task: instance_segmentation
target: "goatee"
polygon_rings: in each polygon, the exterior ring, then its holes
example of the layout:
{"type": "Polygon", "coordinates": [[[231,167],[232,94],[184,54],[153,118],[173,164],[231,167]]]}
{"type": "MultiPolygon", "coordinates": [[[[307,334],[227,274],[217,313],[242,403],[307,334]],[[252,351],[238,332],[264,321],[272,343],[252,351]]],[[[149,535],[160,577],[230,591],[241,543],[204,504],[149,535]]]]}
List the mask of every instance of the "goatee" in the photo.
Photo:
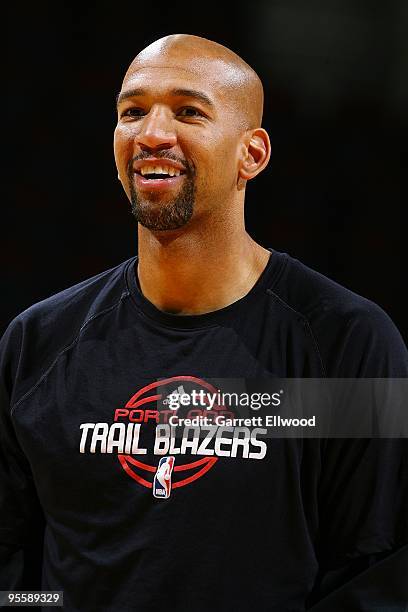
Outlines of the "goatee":
{"type": "MultiPolygon", "coordinates": [[[[150,230],[173,230],[184,226],[191,218],[193,213],[195,200],[195,183],[193,175],[193,169],[189,167],[184,176],[182,188],[174,199],[161,204],[155,205],[155,200],[160,198],[161,196],[152,192],[149,193],[147,198],[142,197],[137,191],[135,187],[133,165],[130,163],[128,171],[131,201],[131,211],[137,222],[150,230]]],[[[165,156],[170,160],[170,156],[165,156]]]]}

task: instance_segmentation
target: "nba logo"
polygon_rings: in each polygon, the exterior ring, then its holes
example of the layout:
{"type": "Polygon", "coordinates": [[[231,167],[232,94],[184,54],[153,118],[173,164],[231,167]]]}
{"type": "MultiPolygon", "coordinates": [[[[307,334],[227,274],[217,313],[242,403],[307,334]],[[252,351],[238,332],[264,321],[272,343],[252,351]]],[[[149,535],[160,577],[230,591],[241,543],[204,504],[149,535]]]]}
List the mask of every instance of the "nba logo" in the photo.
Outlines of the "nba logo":
{"type": "Polygon", "coordinates": [[[174,464],[175,458],[171,456],[167,457],[163,457],[160,459],[153,483],[153,496],[157,498],[165,499],[169,498],[171,490],[171,476],[174,464]]]}

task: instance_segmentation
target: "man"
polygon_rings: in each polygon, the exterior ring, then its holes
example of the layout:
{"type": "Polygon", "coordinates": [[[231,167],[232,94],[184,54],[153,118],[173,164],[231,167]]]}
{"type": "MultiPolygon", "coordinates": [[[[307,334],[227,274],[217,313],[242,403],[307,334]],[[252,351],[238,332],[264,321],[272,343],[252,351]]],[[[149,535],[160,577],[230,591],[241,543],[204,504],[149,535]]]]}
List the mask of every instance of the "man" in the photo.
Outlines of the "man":
{"type": "MultiPolygon", "coordinates": [[[[197,398],[216,390],[213,379],[358,378],[407,377],[407,351],[395,326],[381,309],[284,254],[258,245],[244,230],[245,185],[267,166],[270,154],[269,135],[261,128],[263,96],[260,78],[240,57],[217,43],[189,35],[174,35],[158,40],[139,53],[127,71],[118,98],[118,117],[114,142],[117,171],[138,223],[138,256],[29,308],[11,323],[2,341],[1,450],[1,539],[3,555],[1,589],[23,589],[24,550],[37,495],[46,521],[41,589],[64,591],[64,610],[276,611],[303,610],[385,562],[396,576],[407,541],[406,494],[401,486],[407,470],[402,440],[267,438],[264,428],[198,426],[170,428],[169,410],[158,411],[196,386],[197,398]]],[[[353,590],[354,605],[364,592],[362,605],[400,605],[404,598],[400,580],[391,593],[383,586],[373,594],[365,584],[353,590]]],[[[199,402],[189,415],[206,413],[199,402]]],[[[329,610],[344,609],[331,602],[329,610]]]]}

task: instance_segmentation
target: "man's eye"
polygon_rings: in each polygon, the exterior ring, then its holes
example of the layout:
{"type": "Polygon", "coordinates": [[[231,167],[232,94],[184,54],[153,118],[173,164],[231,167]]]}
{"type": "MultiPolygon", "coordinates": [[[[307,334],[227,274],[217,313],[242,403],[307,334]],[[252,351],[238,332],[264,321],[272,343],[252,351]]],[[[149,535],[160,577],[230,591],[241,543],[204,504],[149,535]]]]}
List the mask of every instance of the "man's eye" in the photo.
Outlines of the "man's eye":
{"type": "MultiPolygon", "coordinates": [[[[180,116],[186,118],[190,118],[203,117],[203,113],[197,109],[193,107],[184,107],[177,112],[177,116],[180,116]]],[[[144,109],[136,107],[125,109],[121,115],[123,117],[129,117],[135,119],[144,117],[147,113],[144,109]]]]}
{"type": "Polygon", "coordinates": [[[139,108],[129,108],[122,113],[122,116],[126,116],[134,118],[138,118],[143,116],[145,113],[143,109],[139,108]]]}
{"type": "Polygon", "coordinates": [[[192,107],[183,107],[178,113],[179,116],[186,117],[196,117],[203,116],[201,112],[198,110],[192,107]]]}

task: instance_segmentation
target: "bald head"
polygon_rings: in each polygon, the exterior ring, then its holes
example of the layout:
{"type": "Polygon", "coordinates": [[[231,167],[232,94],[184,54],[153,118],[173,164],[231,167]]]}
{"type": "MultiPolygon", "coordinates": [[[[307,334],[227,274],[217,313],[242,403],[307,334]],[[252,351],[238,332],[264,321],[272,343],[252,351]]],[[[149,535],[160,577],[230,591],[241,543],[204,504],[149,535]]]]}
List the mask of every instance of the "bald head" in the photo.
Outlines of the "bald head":
{"type": "Polygon", "coordinates": [[[262,121],[263,105],[263,87],[260,79],[254,70],[241,58],[234,52],[220,44],[210,40],[193,35],[181,34],[177,34],[164,37],[155,41],[140,52],[132,62],[125,76],[124,82],[141,69],[146,68],[164,67],[184,69],[191,72],[196,76],[211,82],[230,102],[233,106],[240,126],[246,129],[252,129],[260,126],[262,121]]]}

